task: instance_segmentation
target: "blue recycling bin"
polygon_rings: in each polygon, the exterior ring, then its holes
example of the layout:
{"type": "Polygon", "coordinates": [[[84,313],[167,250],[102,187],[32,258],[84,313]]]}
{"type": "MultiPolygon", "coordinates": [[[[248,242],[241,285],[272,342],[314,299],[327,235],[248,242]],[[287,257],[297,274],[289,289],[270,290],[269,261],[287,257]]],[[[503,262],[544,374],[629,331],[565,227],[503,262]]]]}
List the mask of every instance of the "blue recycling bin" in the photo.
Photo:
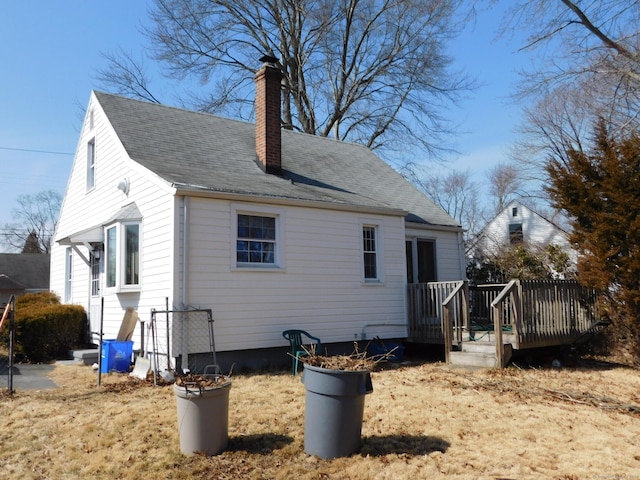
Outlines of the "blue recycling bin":
{"type": "Polygon", "coordinates": [[[130,371],[133,346],[133,341],[103,340],[102,344],[101,367],[101,373],[118,372],[125,373],[130,371]]]}

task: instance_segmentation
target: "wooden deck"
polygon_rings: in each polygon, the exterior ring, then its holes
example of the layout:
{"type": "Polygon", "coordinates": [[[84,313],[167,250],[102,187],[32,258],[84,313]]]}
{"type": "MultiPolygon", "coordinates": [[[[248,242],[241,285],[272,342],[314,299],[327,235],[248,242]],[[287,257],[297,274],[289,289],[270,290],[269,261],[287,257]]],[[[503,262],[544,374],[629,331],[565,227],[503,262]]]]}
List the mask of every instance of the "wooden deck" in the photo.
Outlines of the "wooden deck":
{"type": "Polygon", "coordinates": [[[467,282],[440,282],[408,285],[409,341],[418,343],[445,344],[446,362],[451,361],[451,352],[468,351],[476,352],[479,348],[468,348],[473,341],[492,345],[497,366],[505,366],[511,351],[551,346],[568,345],[579,341],[595,331],[604,324],[599,313],[597,296],[594,290],[580,286],[576,281],[534,280],[513,280],[507,284],[470,287],[467,282]]]}

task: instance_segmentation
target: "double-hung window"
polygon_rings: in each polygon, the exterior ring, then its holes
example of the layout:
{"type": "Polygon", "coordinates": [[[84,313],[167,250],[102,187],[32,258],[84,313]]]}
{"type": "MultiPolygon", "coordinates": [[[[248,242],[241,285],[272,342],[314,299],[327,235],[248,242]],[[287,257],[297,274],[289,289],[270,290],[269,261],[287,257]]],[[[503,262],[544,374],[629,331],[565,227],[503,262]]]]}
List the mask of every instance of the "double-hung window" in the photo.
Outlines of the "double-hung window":
{"type": "Polygon", "coordinates": [[[378,269],[378,256],[377,227],[372,225],[363,225],[362,229],[363,251],[364,277],[365,281],[379,280],[378,269]]]}
{"type": "Polygon", "coordinates": [[[509,226],[509,239],[510,245],[520,245],[524,243],[523,227],[522,223],[510,223],[509,226]]]}
{"type": "Polygon", "coordinates": [[[244,265],[257,266],[276,266],[276,217],[252,214],[237,214],[237,221],[236,254],[236,261],[238,266],[244,265]]]}
{"type": "Polygon", "coordinates": [[[125,223],[120,223],[107,227],[105,234],[105,253],[106,287],[114,289],[117,291],[137,291],[140,287],[140,224],[137,222],[129,222],[125,223]]]}
{"type": "Polygon", "coordinates": [[[87,152],[86,175],[86,187],[87,191],[92,190],[95,186],[95,137],[88,142],[87,147],[87,152]]]}

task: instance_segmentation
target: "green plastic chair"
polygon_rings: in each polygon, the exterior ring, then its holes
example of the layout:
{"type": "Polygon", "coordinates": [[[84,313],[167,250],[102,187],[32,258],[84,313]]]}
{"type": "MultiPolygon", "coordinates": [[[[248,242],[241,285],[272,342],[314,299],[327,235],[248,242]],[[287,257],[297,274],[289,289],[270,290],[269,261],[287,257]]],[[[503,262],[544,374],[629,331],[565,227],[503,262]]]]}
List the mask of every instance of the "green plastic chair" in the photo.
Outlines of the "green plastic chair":
{"type": "Polygon", "coordinates": [[[282,332],[283,337],[289,341],[291,347],[292,365],[292,372],[294,376],[297,375],[299,363],[299,357],[307,354],[302,345],[316,343],[315,351],[320,354],[322,347],[320,339],[303,330],[287,330],[282,332]],[[303,336],[306,337],[306,341],[303,341],[303,336]]]}

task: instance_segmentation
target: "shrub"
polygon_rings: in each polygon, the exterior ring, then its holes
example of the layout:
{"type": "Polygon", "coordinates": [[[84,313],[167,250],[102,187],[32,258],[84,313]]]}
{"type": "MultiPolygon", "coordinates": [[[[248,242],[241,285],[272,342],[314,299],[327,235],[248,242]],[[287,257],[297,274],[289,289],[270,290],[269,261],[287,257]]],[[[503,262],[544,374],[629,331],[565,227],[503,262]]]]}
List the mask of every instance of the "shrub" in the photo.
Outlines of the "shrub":
{"type": "MultiPolygon", "coordinates": [[[[33,362],[43,362],[67,357],[68,350],[84,342],[86,329],[86,314],[84,308],[77,305],[61,305],[57,296],[48,292],[33,294],[27,294],[16,299],[15,314],[16,327],[15,342],[15,353],[27,360],[33,362]]],[[[2,337],[3,343],[8,343],[8,329],[3,328],[2,337]]]]}
{"type": "Polygon", "coordinates": [[[60,305],[60,300],[58,296],[52,292],[39,292],[37,293],[28,293],[20,296],[16,298],[16,310],[21,309],[27,308],[33,305],[60,305]]]}

